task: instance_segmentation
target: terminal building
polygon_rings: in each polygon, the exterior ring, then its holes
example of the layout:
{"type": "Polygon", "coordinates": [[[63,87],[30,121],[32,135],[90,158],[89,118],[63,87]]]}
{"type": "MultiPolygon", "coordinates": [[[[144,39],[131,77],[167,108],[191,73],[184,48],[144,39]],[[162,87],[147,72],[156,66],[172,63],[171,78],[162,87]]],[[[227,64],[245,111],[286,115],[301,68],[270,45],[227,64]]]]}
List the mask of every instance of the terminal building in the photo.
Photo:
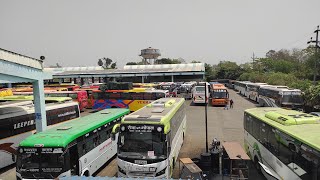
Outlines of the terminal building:
{"type": "Polygon", "coordinates": [[[100,66],[90,67],[76,67],[54,68],[45,68],[45,71],[52,73],[53,79],[48,82],[72,83],[76,83],[82,85],[92,83],[112,81],[114,80],[122,82],[141,82],[145,83],[154,82],[170,82],[193,81],[202,81],[205,77],[205,67],[204,63],[190,63],[188,64],[164,64],[142,65],[127,65],[120,69],[104,69],[100,66]]]}

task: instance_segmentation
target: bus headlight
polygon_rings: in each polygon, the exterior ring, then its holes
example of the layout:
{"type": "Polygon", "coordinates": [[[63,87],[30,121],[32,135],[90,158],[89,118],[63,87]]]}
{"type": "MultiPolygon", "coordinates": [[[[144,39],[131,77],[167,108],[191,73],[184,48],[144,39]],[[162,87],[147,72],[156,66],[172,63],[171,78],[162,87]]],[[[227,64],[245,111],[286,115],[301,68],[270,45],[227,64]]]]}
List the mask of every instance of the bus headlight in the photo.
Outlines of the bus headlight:
{"type": "Polygon", "coordinates": [[[118,171],[125,175],[126,175],[126,173],[123,169],[118,166],[118,171]]]}
{"type": "Polygon", "coordinates": [[[156,172],[156,177],[161,175],[165,174],[166,168],[165,166],[165,168],[157,173],[156,172]]]}

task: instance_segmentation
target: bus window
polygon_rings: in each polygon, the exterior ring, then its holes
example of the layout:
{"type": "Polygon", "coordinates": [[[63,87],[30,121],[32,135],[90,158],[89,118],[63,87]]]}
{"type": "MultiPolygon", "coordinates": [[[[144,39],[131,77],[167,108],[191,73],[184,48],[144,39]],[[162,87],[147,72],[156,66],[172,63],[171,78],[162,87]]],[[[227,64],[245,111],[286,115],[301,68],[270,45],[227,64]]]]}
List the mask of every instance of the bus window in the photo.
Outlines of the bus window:
{"type": "Polygon", "coordinates": [[[112,99],[120,99],[120,93],[116,92],[114,93],[109,93],[109,98],[112,99]]]}
{"type": "Polygon", "coordinates": [[[244,127],[247,132],[251,134],[252,128],[252,117],[249,115],[245,114],[245,119],[244,123],[245,121],[244,127]]]}
{"type": "Polygon", "coordinates": [[[152,98],[153,93],[148,92],[146,93],[142,93],[143,95],[145,100],[153,100],[153,96],[152,98]]]}
{"type": "Polygon", "coordinates": [[[270,144],[269,146],[268,136],[268,133],[270,129],[269,125],[265,124],[266,123],[261,123],[260,130],[260,134],[261,142],[265,147],[269,149],[270,144]]]}
{"type": "Polygon", "coordinates": [[[132,93],[131,95],[134,101],[135,100],[143,100],[143,94],[145,93],[132,93]]]}
{"type": "Polygon", "coordinates": [[[123,92],[125,93],[121,93],[121,99],[128,100],[132,100],[131,93],[129,93],[123,92]]]}
{"type": "Polygon", "coordinates": [[[156,99],[163,98],[165,97],[165,94],[163,93],[155,93],[156,97],[156,99]]]}
{"type": "Polygon", "coordinates": [[[260,123],[256,120],[253,118],[252,129],[252,134],[255,138],[256,139],[261,140],[260,137],[260,123]]]}
{"type": "Polygon", "coordinates": [[[291,141],[285,137],[288,137],[281,132],[277,132],[279,133],[279,158],[283,163],[287,165],[291,163],[292,162],[293,154],[291,150],[289,148],[293,142],[289,142],[291,141]]]}
{"type": "Polygon", "coordinates": [[[278,156],[279,148],[279,144],[277,140],[276,131],[276,130],[272,128],[272,130],[271,128],[268,134],[268,140],[270,144],[270,145],[269,149],[271,153],[272,153],[276,156],[278,156]]]}

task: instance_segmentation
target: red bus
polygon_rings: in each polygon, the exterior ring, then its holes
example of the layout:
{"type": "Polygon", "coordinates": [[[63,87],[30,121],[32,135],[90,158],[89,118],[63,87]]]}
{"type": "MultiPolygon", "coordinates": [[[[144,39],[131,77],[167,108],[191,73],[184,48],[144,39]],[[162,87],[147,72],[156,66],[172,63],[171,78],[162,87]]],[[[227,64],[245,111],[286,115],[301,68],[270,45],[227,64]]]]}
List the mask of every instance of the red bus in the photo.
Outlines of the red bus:
{"type": "MultiPolygon", "coordinates": [[[[48,97],[70,97],[75,101],[79,103],[79,107],[80,111],[83,111],[86,107],[87,109],[88,103],[88,99],[87,92],[85,91],[45,91],[45,96],[48,97]]],[[[32,92],[13,92],[14,95],[31,95],[34,93],[32,92]]]]}

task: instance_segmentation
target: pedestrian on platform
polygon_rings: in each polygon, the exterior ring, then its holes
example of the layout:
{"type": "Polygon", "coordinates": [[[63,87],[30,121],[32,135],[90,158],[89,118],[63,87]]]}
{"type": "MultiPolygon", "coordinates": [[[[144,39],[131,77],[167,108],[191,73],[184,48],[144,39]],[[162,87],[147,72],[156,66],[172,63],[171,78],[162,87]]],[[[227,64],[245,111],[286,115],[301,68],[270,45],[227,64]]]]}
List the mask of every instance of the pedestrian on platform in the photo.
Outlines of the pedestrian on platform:
{"type": "Polygon", "coordinates": [[[224,108],[224,110],[228,110],[228,102],[227,100],[224,108]]]}
{"type": "Polygon", "coordinates": [[[230,101],[230,109],[233,109],[233,103],[234,103],[232,99],[230,101]]]}

